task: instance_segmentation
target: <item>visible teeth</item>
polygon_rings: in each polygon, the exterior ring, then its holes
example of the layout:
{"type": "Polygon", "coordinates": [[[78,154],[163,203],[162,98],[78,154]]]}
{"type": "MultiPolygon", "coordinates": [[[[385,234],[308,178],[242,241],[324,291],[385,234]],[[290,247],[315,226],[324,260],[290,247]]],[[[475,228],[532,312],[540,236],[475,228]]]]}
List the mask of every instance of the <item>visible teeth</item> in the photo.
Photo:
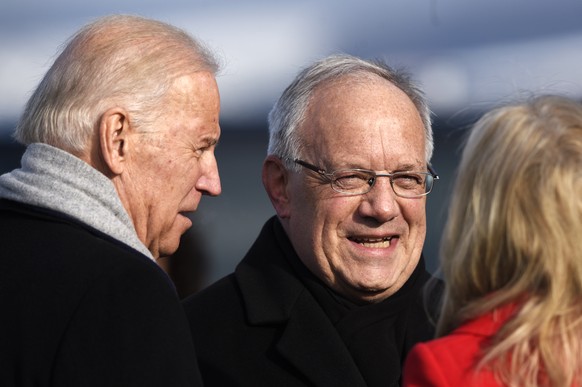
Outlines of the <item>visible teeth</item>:
{"type": "Polygon", "coordinates": [[[383,237],[385,238],[375,239],[366,239],[354,238],[353,241],[360,244],[365,247],[374,248],[386,248],[390,246],[390,242],[392,238],[393,237],[383,237]]]}

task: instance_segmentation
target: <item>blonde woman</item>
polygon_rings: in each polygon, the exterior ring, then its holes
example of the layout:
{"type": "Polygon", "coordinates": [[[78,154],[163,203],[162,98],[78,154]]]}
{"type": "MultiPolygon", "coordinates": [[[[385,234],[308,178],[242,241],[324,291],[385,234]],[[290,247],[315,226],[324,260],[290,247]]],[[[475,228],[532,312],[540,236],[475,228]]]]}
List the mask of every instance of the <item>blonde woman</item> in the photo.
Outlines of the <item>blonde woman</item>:
{"type": "Polygon", "coordinates": [[[582,104],[557,96],[542,96],[525,103],[498,108],[484,115],[472,129],[462,156],[441,251],[441,265],[447,285],[437,329],[438,339],[416,346],[408,356],[404,372],[404,386],[580,386],[582,382],[582,104]]]}

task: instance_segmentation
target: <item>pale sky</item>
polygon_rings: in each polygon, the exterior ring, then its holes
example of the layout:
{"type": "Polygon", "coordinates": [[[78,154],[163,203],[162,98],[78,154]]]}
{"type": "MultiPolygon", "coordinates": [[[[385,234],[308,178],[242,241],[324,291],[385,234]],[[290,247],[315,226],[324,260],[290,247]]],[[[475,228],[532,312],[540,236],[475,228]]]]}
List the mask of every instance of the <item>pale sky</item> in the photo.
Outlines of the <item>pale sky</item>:
{"type": "Polygon", "coordinates": [[[204,41],[222,57],[226,67],[218,80],[222,98],[222,117],[231,120],[245,120],[265,113],[296,72],[310,61],[331,53],[344,52],[369,58],[380,57],[397,66],[406,66],[425,87],[434,111],[451,113],[473,107],[480,108],[532,92],[558,93],[578,97],[582,96],[582,0],[434,0],[338,0],[240,1],[234,0],[124,1],[81,2],[77,0],[3,0],[0,4],[0,123],[17,119],[28,97],[48,67],[61,44],[81,26],[99,16],[112,13],[130,13],[158,19],[179,26],[204,41]]]}

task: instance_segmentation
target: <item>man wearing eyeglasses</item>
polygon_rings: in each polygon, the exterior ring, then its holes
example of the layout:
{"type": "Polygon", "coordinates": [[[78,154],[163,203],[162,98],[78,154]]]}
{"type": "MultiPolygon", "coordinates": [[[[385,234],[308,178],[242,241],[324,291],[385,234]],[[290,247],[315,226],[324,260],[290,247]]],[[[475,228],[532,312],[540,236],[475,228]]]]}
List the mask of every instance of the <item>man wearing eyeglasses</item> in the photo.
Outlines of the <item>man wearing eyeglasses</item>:
{"type": "MultiPolygon", "coordinates": [[[[424,299],[423,287],[431,277],[425,269],[422,252],[426,231],[426,199],[438,177],[430,166],[433,145],[430,113],[422,93],[404,73],[379,62],[366,61],[345,55],[327,57],[304,69],[284,92],[269,115],[270,142],[262,173],[264,186],[277,214],[265,224],[261,233],[234,273],[186,301],[185,306],[190,321],[205,386],[347,386],[398,386],[404,357],[414,343],[432,338],[433,330],[426,310],[436,306],[432,298],[424,299]]],[[[432,296],[439,297],[441,287],[438,283],[432,296]]]]}

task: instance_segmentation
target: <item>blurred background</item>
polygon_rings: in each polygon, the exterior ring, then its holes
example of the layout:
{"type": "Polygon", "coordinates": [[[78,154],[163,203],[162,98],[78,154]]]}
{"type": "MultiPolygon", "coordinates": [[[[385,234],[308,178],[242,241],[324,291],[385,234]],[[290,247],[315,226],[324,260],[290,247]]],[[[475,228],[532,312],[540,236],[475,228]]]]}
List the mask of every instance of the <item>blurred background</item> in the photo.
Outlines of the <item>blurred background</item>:
{"type": "Polygon", "coordinates": [[[28,97],[52,62],[60,47],[78,28],[99,16],[114,13],[136,14],[168,22],[184,29],[208,44],[224,62],[224,69],[218,79],[222,102],[221,125],[223,132],[217,153],[223,188],[221,197],[204,199],[193,217],[194,227],[184,236],[179,252],[162,264],[175,281],[182,297],[195,292],[232,271],[254,240],[266,219],[274,213],[260,182],[260,167],[266,151],[267,135],[266,116],[274,101],[299,70],[308,63],[329,54],[343,52],[367,58],[380,58],[397,67],[406,67],[425,88],[434,114],[435,152],[432,163],[441,177],[428,200],[428,233],[424,252],[429,270],[436,272],[440,234],[446,217],[447,203],[464,131],[489,107],[538,93],[554,93],[582,99],[582,0],[343,0],[287,0],[230,0],[116,1],[82,2],[75,0],[3,0],[0,4],[0,174],[17,167],[23,149],[12,141],[10,135],[28,97]]]}

